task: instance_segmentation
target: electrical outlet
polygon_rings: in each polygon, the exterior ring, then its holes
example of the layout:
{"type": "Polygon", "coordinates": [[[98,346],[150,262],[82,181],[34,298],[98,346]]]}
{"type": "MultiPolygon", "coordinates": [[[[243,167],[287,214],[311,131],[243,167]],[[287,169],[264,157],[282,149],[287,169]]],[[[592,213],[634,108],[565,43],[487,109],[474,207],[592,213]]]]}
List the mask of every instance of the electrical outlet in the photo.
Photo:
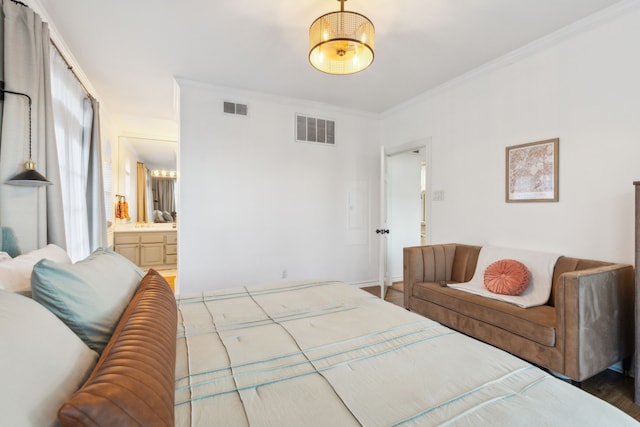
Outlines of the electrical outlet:
{"type": "Polygon", "coordinates": [[[444,192],[443,190],[433,191],[432,200],[435,201],[443,201],[444,199],[444,192]]]}
{"type": "Polygon", "coordinates": [[[282,270],[282,276],[281,274],[282,279],[286,279],[288,274],[287,270],[285,269],[282,270]]]}

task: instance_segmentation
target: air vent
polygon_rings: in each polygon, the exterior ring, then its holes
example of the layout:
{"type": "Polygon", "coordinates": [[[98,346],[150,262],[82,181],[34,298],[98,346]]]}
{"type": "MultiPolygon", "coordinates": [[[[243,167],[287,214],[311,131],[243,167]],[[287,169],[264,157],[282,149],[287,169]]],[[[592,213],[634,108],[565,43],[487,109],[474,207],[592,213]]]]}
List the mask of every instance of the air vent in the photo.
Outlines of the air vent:
{"type": "Polygon", "coordinates": [[[336,121],[296,114],[296,141],[301,142],[309,142],[322,144],[335,145],[335,122],[336,121]]]}
{"type": "Polygon", "coordinates": [[[232,114],[236,115],[247,116],[248,114],[248,107],[246,104],[242,104],[225,101],[223,103],[223,109],[224,113],[232,114]]]}

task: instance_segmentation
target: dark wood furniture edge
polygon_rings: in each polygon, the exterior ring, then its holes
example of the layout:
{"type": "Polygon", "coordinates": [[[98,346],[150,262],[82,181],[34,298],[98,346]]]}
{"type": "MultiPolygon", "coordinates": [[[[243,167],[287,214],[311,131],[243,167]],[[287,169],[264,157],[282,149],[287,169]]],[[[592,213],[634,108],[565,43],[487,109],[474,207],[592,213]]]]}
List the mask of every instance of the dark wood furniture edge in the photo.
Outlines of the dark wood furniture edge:
{"type": "Polygon", "coordinates": [[[640,347],[640,315],[639,311],[640,301],[640,275],[639,271],[640,263],[640,181],[634,181],[635,191],[635,309],[635,349],[633,365],[635,369],[635,378],[634,401],[636,405],[640,405],[640,367],[638,354],[638,350],[640,347]]]}

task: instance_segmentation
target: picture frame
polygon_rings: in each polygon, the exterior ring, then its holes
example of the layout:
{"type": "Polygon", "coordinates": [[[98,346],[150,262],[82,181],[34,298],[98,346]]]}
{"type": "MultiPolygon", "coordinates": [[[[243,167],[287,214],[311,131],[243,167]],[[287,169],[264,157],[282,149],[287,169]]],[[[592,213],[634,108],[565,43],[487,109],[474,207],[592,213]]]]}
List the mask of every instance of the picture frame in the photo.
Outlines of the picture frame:
{"type": "Polygon", "coordinates": [[[559,138],[540,141],[506,147],[505,201],[509,203],[520,202],[559,202],[558,185],[559,155],[559,138]]]}

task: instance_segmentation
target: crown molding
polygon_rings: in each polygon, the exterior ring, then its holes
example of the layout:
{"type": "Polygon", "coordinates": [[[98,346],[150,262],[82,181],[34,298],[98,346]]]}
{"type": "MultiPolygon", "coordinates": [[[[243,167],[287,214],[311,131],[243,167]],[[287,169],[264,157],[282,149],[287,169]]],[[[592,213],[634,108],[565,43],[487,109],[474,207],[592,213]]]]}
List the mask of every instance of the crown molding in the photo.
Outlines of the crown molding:
{"type": "Polygon", "coordinates": [[[622,0],[616,4],[590,15],[508,53],[488,62],[446,82],[424,92],[381,113],[379,117],[383,118],[409,107],[421,103],[439,93],[496,70],[523,60],[539,52],[557,45],[566,40],[570,39],[636,10],[640,10],[640,0],[622,0]]]}
{"type": "Polygon", "coordinates": [[[228,86],[223,86],[182,77],[174,77],[177,87],[174,93],[179,97],[180,87],[188,87],[211,90],[225,96],[233,96],[242,103],[248,103],[251,101],[240,101],[243,100],[254,100],[291,106],[297,108],[302,107],[312,109],[315,111],[329,111],[340,114],[348,114],[361,117],[367,119],[377,119],[380,117],[378,113],[368,112],[360,110],[346,108],[341,106],[309,100],[301,98],[295,98],[276,95],[270,93],[241,89],[228,86]]]}

